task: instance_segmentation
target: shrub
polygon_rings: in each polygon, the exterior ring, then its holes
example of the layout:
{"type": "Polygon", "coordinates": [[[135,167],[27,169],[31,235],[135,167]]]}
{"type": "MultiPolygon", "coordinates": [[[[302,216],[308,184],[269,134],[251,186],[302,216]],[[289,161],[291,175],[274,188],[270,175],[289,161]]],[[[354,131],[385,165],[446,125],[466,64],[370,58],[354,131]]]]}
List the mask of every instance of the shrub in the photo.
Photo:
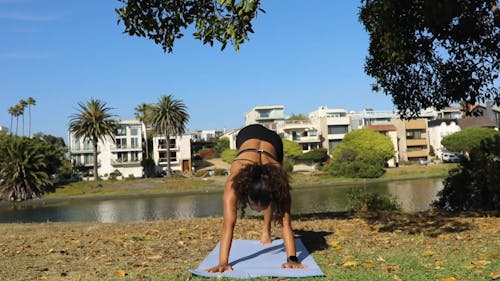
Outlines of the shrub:
{"type": "Polygon", "coordinates": [[[143,168],[143,170],[144,176],[147,178],[156,176],[155,175],[155,163],[153,159],[147,158],[148,159],[144,159],[141,161],[141,165],[143,168]]]}
{"type": "Polygon", "coordinates": [[[236,157],[237,151],[232,149],[225,149],[221,154],[221,158],[224,162],[228,163],[232,163],[236,157]]]}
{"type": "Polygon", "coordinates": [[[293,172],[293,168],[294,164],[291,160],[285,157],[283,161],[282,168],[283,171],[289,174],[293,172]]]}
{"type": "Polygon", "coordinates": [[[382,195],[377,193],[368,192],[364,189],[356,188],[358,189],[351,189],[348,195],[348,203],[347,210],[352,212],[365,211],[397,211],[401,210],[401,206],[397,198],[386,195],[382,195]]]}
{"type": "Polygon", "coordinates": [[[500,135],[497,134],[493,139],[487,139],[482,142],[479,148],[472,150],[470,154],[470,160],[462,160],[457,168],[450,170],[449,174],[444,183],[444,187],[438,194],[438,199],[431,204],[436,209],[447,211],[477,211],[500,210],[500,135]]]}
{"type": "Polygon", "coordinates": [[[325,149],[316,149],[307,152],[301,155],[297,158],[298,160],[307,161],[311,161],[317,163],[324,162],[328,156],[327,155],[327,150],[325,149]]]}
{"type": "Polygon", "coordinates": [[[109,175],[109,179],[111,180],[115,180],[120,176],[122,176],[122,174],[117,168],[116,170],[110,173],[109,175]]]}

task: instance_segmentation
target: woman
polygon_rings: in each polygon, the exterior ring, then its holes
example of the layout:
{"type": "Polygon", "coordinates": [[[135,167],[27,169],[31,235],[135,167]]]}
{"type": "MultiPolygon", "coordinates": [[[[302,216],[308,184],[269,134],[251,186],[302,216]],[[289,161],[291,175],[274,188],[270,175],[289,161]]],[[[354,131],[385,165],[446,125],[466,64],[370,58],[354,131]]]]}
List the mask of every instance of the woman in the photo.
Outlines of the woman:
{"type": "Polygon", "coordinates": [[[207,270],[209,272],[222,272],[233,269],[228,260],[237,216],[237,204],[243,209],[248,205],[252,210],[263,211],[264,219],[264,224],[261,239],[261,244],[271,244],[271,223],[273,219],[282,225],[282,236],[288,259],[281,267],[286,268],[306,268],[296,257],[295,241],[291,224],[291,216],[290,211],[291,203],[290,188],[288,177],[281,169],[283,158],[283,144],[280,137],[274,132],[260,125],[249,125],[241,130],[236,137],[237,155],[231,167],[231,171],[226,183],[223,196],[223,225],[220,243],[219,264],[207,270]]]}

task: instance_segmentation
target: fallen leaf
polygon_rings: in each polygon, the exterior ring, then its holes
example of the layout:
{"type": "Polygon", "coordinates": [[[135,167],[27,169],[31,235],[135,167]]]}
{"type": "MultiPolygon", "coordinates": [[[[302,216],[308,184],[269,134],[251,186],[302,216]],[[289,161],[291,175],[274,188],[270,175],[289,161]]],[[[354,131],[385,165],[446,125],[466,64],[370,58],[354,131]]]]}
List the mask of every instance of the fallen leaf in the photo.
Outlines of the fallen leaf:
{"type": "Polygon", "coordinates": [[[426,257],[433,256],[435,253],[436,252],[429,250],[424,251],[422,254],[425,258],[426,257]]]}
{"type": "Polygon", "coordinates": [[[399,276],[395,274],[394,276],[393,276],[396,281],[402,281],[402,280],[399,276]]]}
{"type": "Polygon", "coordinates": [[[500,271],[495,271],[497,272],[492,272],[490,275],[490,277],[494,280],[498,279],[499,277],[500,279],[500,271]]]}
{"type": "Polygon", "coordinates": [[[148,257],[148,259],[158,261],[162,259],[162,256],[160,255],[156,255],[148,257]]]}
{"type": "Polygon", "coordinates": [[[126,271],[119,269],[121,270],[117,270],[116,274],[120,277],[124,277],[128,275],[126,272],[126,271]]]}
{"type": "Polygon", "coordinates": [[[438,279],[438,281],[456,281],[457,279],[453,277],[448,277],[444,278],[438,279]]]}
{"type": "Polygon", "coordinates": [[[486,266],[487,265],[491,263],[490,261],[486,260],[480,260],[478,261],[473,261],[472,263],[475,267],[480,268],[485,268],[486,266]]]}
{"type": "Polygon", "coordinates": [[[343,263],[343,266],[346,267],[350,267],[358,265],[358,262],[356,261],[347,261],[343,263]]]}

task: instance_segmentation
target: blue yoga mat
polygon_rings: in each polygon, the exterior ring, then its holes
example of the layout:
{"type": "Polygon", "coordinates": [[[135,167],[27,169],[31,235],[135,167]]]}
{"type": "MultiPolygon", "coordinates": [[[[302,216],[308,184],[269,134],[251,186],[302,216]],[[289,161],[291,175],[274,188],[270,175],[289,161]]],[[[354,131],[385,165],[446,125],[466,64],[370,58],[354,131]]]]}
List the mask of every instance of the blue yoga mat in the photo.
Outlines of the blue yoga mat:
{"type": "Polygon", "coordinates": [[[281,265],[286,262],[286,253],[282,239],[274,240],[270,245],[261,245],[259,240],[233,240],[229,260],[230,265],[233,267],[233,271],[228,271],[221,273],[209,273],[205,270],[218,264],[220,242],[201,263],[198,268],[189,270],[192,274],[205,277],[223,277],[240,279],[264,277],[281,277],[294,278],[318,276],[324,276],[324,274],[307,250],[300,239],[295,238],[297,255],[302,264],[306,264],[308,269],[289,269],[281,268],[281,265]]]}

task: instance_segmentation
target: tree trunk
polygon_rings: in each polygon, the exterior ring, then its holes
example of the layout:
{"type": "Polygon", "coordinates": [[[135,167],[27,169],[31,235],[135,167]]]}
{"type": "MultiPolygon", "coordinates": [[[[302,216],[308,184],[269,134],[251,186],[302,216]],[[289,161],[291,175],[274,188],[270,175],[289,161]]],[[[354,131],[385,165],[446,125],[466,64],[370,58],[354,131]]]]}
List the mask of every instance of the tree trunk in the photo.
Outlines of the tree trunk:
{"type": "Polygon", "coordinates": [[[171,158],[170,143],[170,138],[169,134],[166,134],[166,138],[167,152],[167,167],[166,176],[169,177],[171,176],[171,161],[170,156],[171,158]]]}
{"type": "Polygon", "coordinates": [[[93,163],[94,161],[93,168],[93,172],[94,180],[98,180],[98,158],[97,160],[98,151],[97,153],[98,147],[98,143],[97,139],[94,139],[92,140],[93,144],[93,163]]]}

